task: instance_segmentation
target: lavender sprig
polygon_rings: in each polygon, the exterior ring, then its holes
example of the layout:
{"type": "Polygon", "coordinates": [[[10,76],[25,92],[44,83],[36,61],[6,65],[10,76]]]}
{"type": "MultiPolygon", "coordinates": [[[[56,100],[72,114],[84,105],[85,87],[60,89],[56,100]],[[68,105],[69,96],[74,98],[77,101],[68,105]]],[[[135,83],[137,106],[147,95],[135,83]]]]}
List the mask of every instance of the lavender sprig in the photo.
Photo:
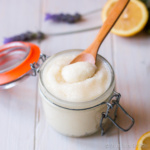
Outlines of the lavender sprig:
{"type": "Polygon", "coordinates": [[[10,42],[17,41],[24,41],[39,40],[43,40],[45,38],[45,34],[41,32],[38,32],[36,33],[28,31],[29,32],[27,32],[17,35],[11,37],[5,38],[4,39],[3,43],[5,44],[10,42]]]}
{"type": "Polygon", "coordinates": [[[75,23],[81,20],[81,16],[82,18],[81,14],[77,13],[73,14],[75,15],[68,14],[64,14],[62,13],[58,14],[54,14],[46,13],[45,16],[45,21],[50,20],[51,20],[55,22],[62,22],[71,23],[75,23]]]}

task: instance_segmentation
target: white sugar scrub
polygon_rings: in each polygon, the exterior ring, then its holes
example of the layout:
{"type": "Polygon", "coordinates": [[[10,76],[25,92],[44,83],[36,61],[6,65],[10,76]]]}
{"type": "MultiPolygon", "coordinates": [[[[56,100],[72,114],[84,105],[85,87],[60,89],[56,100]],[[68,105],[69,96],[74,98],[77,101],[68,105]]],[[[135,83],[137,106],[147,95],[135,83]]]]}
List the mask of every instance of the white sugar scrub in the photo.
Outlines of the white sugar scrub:
{"type": "Polygon", "coordinates": [[[58,56],[53,58],[45,67],[43,71],[43,81],[46,88],[51,94],[58,98],[62,100],[73,102],[82,102],[89,101],[96,98],[104,93],[108,88],[110,84],[111,80],[111,75],[109,67],[103,61],[99,60],[97,60],[95,65],[92,64],[88,62],[79,62],[72,64],[69,63],[80,53],[75,51],[74,51],[59,55],[58,56]]]}
{"type": "Polygon", "coordinates": [[[72,64],[66,65],[66,66],[62,68],[62,72],[61,73],[64,80],[69,83],[73,83],[83,81],[87,79],[92,77],[95,73],[96,71],[96,67],[97,69],[96,65],[90,63],[85,61],[86,62],[82,61],[84,62],[77,62],[72,64]]]}

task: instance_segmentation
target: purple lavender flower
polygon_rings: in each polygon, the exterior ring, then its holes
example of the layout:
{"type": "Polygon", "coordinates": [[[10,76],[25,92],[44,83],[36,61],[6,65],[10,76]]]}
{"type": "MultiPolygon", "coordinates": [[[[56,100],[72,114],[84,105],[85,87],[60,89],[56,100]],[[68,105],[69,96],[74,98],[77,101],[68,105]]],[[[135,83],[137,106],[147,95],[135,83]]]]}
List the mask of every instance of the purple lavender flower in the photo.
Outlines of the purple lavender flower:
{"type": "Polygon", "coordinates": [[[4,43],[5,44],[13,41],[13,38],[11,37],[9,38],[4,38],[3,44],[4,43]]]}
{"type": "Polygon", "coordinates": [[[45,16],[45,21],[50,20],[52,15],[48,13],[46,13],[45,16]]]}
{"type": "Polygon", "coordinates": [[[5,38],[4,39],[3,43],[5,44],[10,42],[17,41],[29,41],[37,39],[37,40],[41,40],[45,38],[45,34],[41,32],[36,32],[38,33],[28,32],[30,31],[17,35],[11,37],[5,38]]]}
{"type": "Polygon", "coordinates": [[[81,15],[78,13],[77,13],[73,15],[60,13],[61,14],[54,14],[46,13],[45,16],[45,21],[50,20],[54,21],[55,22],[61,22],[74,23],[79,21],[80,19],[81,21],[81,15]]]}

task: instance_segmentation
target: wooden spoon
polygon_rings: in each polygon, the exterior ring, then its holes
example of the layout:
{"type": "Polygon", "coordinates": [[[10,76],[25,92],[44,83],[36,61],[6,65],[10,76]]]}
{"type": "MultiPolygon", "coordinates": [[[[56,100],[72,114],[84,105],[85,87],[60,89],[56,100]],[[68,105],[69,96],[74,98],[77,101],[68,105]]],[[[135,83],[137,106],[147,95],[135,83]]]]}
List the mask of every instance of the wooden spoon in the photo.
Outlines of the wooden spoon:
{"type": "Polygon", "coordinates": [[[130,0],[119,0],[114,7],[107,18],[100,30],[96,38],[92,44],[85,50],[81,53],[74,59],[72,60],[70,64],[82,61],[87,61],[93,64],[95,64],[97,52],[98,52],[100,46],[107,35],[115,24],[118,19],[127,5],[130,0]]]}

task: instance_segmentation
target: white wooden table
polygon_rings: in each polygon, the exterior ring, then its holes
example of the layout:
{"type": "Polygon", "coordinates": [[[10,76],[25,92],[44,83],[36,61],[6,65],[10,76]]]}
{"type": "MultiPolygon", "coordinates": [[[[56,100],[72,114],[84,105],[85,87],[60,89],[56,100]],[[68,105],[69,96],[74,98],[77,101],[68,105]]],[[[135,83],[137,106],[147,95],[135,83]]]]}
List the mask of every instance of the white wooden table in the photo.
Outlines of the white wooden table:
{"type": "MultiPolygon", "coordinates": [[[[144,33],[141,33],[136,36],[129,38],[123,38],[110,34],[104,42],[99,53],[103,55],[113,65],[116,75],[116,90],[122,94],[121,103],[125,108],[135,119],[135,125],[130,131],[125,133],[113,127],[107,134],[102,137],[100,133],[84,138],[74,138],[66,137],[57,133],[49,126],[45,120],[44,114],[41,105],[37,84],[38,78],[36,77],[31,77],[24,81],[12,89],[0,91],[0,150],[94,150],[102,150],[106,149],[111,150],[134,150],[138,139],[142,134],[150,130],[150,36],[145,35],[144,33]]],[[[44,22],[44,16],[45,12],[53,12],[51,13],[66,12],[73,13],[77,12],[84,13],[101,8],[107,0],[77,0],[73,1],[67,0],[11,0],[0,0],[0,42],[2,45],[3,38],[24,32],[28,30],[32,31],[36,31],[40,30],[46,33],[52,33],[69,31],[82,29],[84,28],[93,27],[101,24],[100,11],[85,17],[85,21],[74,25],[60,24],[56,24],[49,22],[44,22]]],[[[63,50],[75,48],[83,49],[87,48],[97,34],[98,30],[95,30],[67,35],[55,36],[51,36],[40,44],[35,42],[40,46],[42,53],[49,55],[56,53],[63,50]]]]}

